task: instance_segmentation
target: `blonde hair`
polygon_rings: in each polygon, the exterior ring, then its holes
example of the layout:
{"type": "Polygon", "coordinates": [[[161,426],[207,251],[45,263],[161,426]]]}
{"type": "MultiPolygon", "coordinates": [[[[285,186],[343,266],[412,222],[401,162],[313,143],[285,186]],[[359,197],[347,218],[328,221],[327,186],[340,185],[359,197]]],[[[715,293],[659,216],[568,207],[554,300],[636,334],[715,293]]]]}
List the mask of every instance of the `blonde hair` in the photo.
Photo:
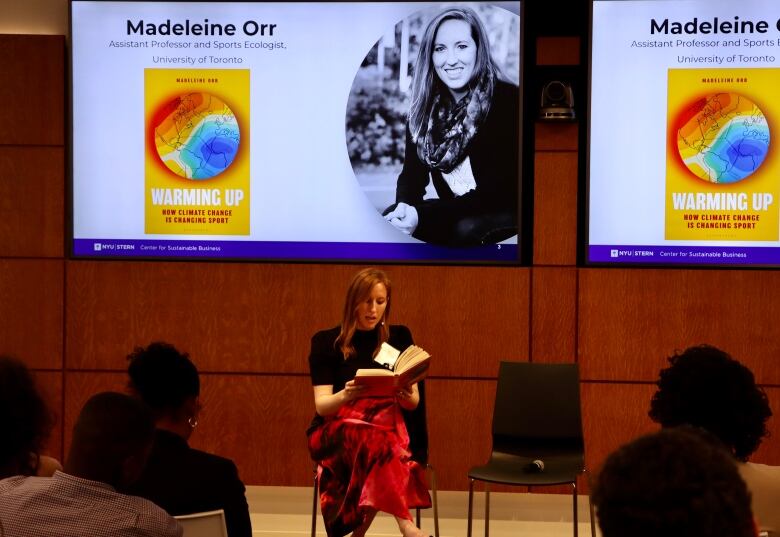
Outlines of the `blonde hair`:
{"type": "Polygon", "coordinates": [[[391,282],[384,271],[374,268],[367,268],[358,272],[353,278],[347,291],[339,336],[335,340],[334,346],[342,352],[345,360],[357,354],[352,341],[357,328],[357,311],[359,304],[368,299],[374,287],[378,284],[383,284],[387,293],[387,301],[383,316],[378,326],[378,341],[373,353],[374,357],[381,345],[389,339],[389,325],[387,321],[389,317],[391,300],[391,282]]]}

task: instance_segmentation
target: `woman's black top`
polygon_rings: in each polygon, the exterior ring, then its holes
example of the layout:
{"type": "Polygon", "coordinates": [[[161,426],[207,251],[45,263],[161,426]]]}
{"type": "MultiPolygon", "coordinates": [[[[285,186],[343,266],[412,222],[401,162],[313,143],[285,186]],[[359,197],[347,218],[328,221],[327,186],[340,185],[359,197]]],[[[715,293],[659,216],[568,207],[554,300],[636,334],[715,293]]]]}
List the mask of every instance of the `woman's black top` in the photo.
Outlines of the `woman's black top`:
{"type": "MultiPolygon", "coordinates": [[[[358,369],[377,368],[384,367],[375,361],[373,355],[378,339],[378,328],[368,331],[356,330],[352,342],[357,354],[345,360],[340,349],[333,346],[340,332],[340,326],[331,329],[318,332],[312,337],[309,359],[310,373],[313,386],[324,385],[333,385],[333,394],[343,389],[346,383],[354,378],[358,369]]],[[[402,352],[413,343],[411,332],[405,325],[390,325],[388,344],[402,352]]],[[[316,413],[307,433],[323,423],[324,419],[316,413]]]]}

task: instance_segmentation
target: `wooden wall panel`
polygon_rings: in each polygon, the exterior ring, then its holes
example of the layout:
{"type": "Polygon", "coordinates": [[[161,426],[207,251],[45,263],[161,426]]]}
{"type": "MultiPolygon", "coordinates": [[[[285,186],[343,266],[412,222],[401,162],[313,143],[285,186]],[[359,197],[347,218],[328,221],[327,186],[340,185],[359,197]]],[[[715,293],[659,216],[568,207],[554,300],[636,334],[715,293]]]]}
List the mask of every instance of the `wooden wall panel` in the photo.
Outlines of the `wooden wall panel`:
{"type": "Polygon", "coordinates": [[[577,279],[577,271],[573,268],[536,267],[532,268],[532,316],[531,320],[532,362],[573,362],[576,358],[576,341],[577,313],[576,309],[577,279]]]}
{"type": "Polygon", "coordinates": [[[780,368],[776,365],[780,347],[775,320],[780,317],[780,271],[620,269],[587,269],[580,271],[579,322],[579,358],[583,368],[583,378],[592,380],[655,381],[660,368],[667,366],[666,357],[693,344],[708,343],[724,349],[753,370],[759,383],[780,385],[780,368]]]}
{"type": "MultiPolygon", "coordinates": [[[[300,376],[229,375],[201,374],[202,385],[201,398],[204,408],[199,425],[191,440],[191,446],[228,457],[235,461],[246,485],[307,486],[311,477],[311,466],[304,433],[314,413],[311,385],[308,378],[300,376]]],[[[485,463],[490,455],[492,414],[495,395],[495,380],[456,380],[431,379],[427,382],[430,449],[430,462],[436,468],[439,487],[442,491],[467,488],[467,473],[470,467],[485,463]]],[[[69,372],[66,378],[65,443],[70,445],[72,428],[79,411],[89,397],[104,390],[125,391],[126,377],[121,373],[69,372]]]]}
{"type": "Polygon", "coordinates": [[[42,395],[55,420],[54,426],[44,449],[43,453],[51,456],[61,461],[63,457],[63,421],[64,419],[62,410],[63,406],[63,373],[60,371],[34,371],[35,380],[36,386],[42,395]]]}
{"type": "Polygon", "coordinates": [[[193,447],[222,455],[235,460],[244,483],[253,485],[304,486],[310,484],[312,476],[312,464],[308,450],[305,432],[314,414],[313,392],[309,378],[301,376],[263,376],[207,375],[203,377],[202,401],[204,408],[200,423],[192,439],[193,447]]]}
{"type": "MultiPolygon", "coordinates": [[[[310,482],[312,465],[308,454],[305,432],[314,413],[312,391],[308,378],[299,376],[228,375],[201,374],[201,399],[203,410],[199,424],[189,442],[193,447],[231,458],[237,465],[243,481],[248,485],[305,486],[310,482]]],[[[124,392],[126,388],[126,375],[119,373],[69,372],[66,378],[66,402],[65,441],[69,447],[72,437],[72,428],[82,406],[92,395],[107,390],[124,392]]]]}
{"type": "Polygon", "coordinates": [[[354,268],[342,266],[150,262],[117,261],[113,262],[70,261],[68,265],[67,327],[68,331],[68,367],[118,369],[125,368],[124,356],[137,345],[157,340],[168,341],[189,352],[201,371],[308,372],[307,358],[311,336],[317,330],[335,325],[340,317],[344,290],[354,268]]]}
{"type": "Polygon", "coordinates": [[[722,348],[753,370],[760,384],[780,384],[780,371],[775,360],[780,352],[775,320],[780,313],[780,274],[776,271],[722,270],[685,270],[589,269],[580,271],[580,306],[579,327],[580,357],[586,380],[656,380],[659,370],[667,365],[666,357],[691,345],[706,343],[722,348]]]}
{"type": "Polygon", "coordinates": [[[537,152],[535,158],[534,215],[534,225],[533,256],[535,265],[576,265],[577,231],[577,173],[578,161],[577,152],[565,152],[537,152]]]}
{"type": "Polygon", "coordinates": [[[471,467],[484,464],[488,461],[491,451],[492,416],[495,397],[496,380],[455,380],[431,379],[426,381],[430,463],[436,469],[439,490],[466,490],[468,486],[468,472],[471,467]]]}
{"type": "Polygon", "coordinates": [[[25,0],[23,1],[8,1],[4,3],[4,15],[0,20],[0,34],[4,33],[15,34],[19,33],[32,34],[56,34],[67,35],[69,28],[68,2],[64,0],[25,0]]]}
{"type": "Polygon", "coordinates": [[[394,267],[388,269],[397,291],[394,295],[393,319],[410,327],[416,341],[433,355],[430,375],[449,377],[496,377],[500,360],[528,360],[529,344],[530,274],[528,269],[479,267],[394,267]]]}
{"type": "Polygon", "coordinates": [[[0,353],[13,355],[22,360],[32,369],[56,369],[62,367],[63,331],[63,262],[59,260],[21,259],[0,259],[0,348],[0,353]]]}
{"type": "MultiPolygon", "coordinates": [[[[592,477],[596,474],[607,456],[622,445],[644,434],[659,430],[659,426],[649,418],[648,413],[652,396],[656,390],[655,384],[603,383],[586,382],[582,386],[582,404],[584,433],[586,441],[586,465],[592,477]]],[[[754,462],[765,464],[780,465],[780,420],[777,416],[780,411],[780,388],[765,388],[774,414],[767,423],[770,433],[750,460],[754,462]]]]}
{"type": "Polygon", "coordinates": [[[536,43],[536,65],[578,65],[580,62],[580,38],[571,36],[557,36],[555,37],[538,37],[536,43]]]}
{"type": "MultiPolygon", "coordinates": [[[[310,385],[307,377],[289,376],[217,375],[203,375],[202,399],[204,407],[201,423],[190,441],[194,447],[226,456],[236,461],[246,485],[307,486],[311,476],[304,432],[313,414],[310,385]]],[[[487,462],[491,447],[490,432],[496,381],[429,379],[428,384],[428,413],[431,463],[436,468],[440,490],[464,490],[467,486],[467,473],[470,467],[487,462]]],[[[656,388],[653,384],[585,383],[581,386],[587,467],[594,474],[607,455],[624,443],[658,428],[647,416],[650,400],[656,388]]],[[[93,394],[106,390],[124,391],[126,383],[125,375],[117,373],[72,372],[67,374],[66,393],[65,442],[69,445],[73,423],[83,403],[93,394]]],[[[766,440],[753,460],[770,464],[780,464],[777,419],[769,422],[773,436],[766,440]]],[[[780,389],[769,389],[775,410],[780,389]]],[[[493,490],[521,490],[507,488],[493,490]]]]}
{"type": "Polygon", "coordinates": [[[598,471],[607,455],[623,444],[643,434],[655,431],[658,427],[647,415],[651,398],[656,386],[649,384],[606,383],[582,383],[581,388],[581,398],[584,436],[586,444],[586,467],[592,476],[598,471]]]}
{"type": "Polygon", "coordinates": [[[534,147],[536,152],[551,151],[555,152],[566,151],[577,151],[578,147],[578,131],[579,125],[575,122],[551,122],[537,121],[535,124],[535,132],[534,147]]]}
{"type": "Polygon", "coordinates": [[[3,82],[0,86],[0,124],[7,127],[0,130],[0,144],[19,145],[64,145],[65,105],[65,37],[61,36],[0,35],[0,78],[3,82]]]}
{"type": "Polygon", "coordinates": [[[21,257],[62,257],[64,248],[64,196],[65,157],[63,147],[0,147],[0,241],[0,256],[21,257]]]}
{"type": "MultiPolygon", "coordinates": [[[[345,291],[352,276],[361,267],[299,265],[74,261],[68,263],[68,368],[124,369],[124,357],[134,346],[163,338],[189,351],[201,371],[308,372],[309,339],[318,330],[335,326],[340,320],[345,291]]],[[[433,367],[434,375],[495,376],[498,360],[510,357],[521,359],[528,355],[528,271],[493,268],[387,267],[394,286],[392,321],[408,324],[420,344],[438,357],[433,367]]]]}

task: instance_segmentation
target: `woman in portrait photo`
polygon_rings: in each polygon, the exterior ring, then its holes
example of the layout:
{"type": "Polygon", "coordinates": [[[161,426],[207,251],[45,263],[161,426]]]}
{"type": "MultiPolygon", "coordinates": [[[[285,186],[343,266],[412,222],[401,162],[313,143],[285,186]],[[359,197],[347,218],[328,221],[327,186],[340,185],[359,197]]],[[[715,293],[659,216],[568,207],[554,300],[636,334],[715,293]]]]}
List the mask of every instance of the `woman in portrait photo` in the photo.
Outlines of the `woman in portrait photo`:
{"type": "Polygon", "coordinates": [[[517,86],[505,80],[492,56],[486,30],[476,12],[468,7],[447,9],[432,19],[424,31],[414,69],[403,166],[396,185],[396,202],[384,212],[385,219],[400,231],[426,242],[457,247],[496,243],[517,234],[519,127],[519,91],[517,86]],[[429,180],[437,195],[425,197],[429,180]]]}

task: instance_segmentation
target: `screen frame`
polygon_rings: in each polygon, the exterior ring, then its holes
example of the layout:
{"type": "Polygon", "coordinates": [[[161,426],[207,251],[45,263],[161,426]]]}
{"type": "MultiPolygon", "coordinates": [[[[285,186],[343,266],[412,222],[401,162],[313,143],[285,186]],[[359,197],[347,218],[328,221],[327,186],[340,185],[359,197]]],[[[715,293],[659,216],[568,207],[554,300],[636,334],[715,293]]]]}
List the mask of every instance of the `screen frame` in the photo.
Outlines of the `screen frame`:
{"type": "MultiPolygon", "coordinates": [[[[621,2],[630,2],[638,0],[589,0],[589,12],[587,32],[587,83],[588,93],[587,97],[588,123],[585,129],[585,150],[581,163],[583,170],[580,183],[580,210],[579,227],[581,234],[578,244],[578,265],[585,267],[623,269],[628,268],[722,270],[777,270],[780,266],[780,262],[776,264],[746,263],[725,263],[721,261],[705,262],[636,261],[624,259],[617,261],[592,261],[590,250],[592,246],[590,237],[591,217],[591,160],[592,156],[591,145],[592,138],[590,118],[592,111],[594,7],[596,3],[621,2]]],[[[664,245],[627,245],[626,248],[660,247],[664,245]]],[[[669,245],[683,248],[687,245],[669,245]]],[[[771,248],[775,248],[780,252],[780,245],[771,248]]],[[[724,246],[718,245],[712,248],[720,248],[724,246]]]]}
{"type": "MultiPolygon", "coordinates": [[[[73,4],[88,1],[98,3],[104,2],[143,3],[150,0],[68,0],[68,20],[69,34],[66,40],[67,83],[66,94],[67,125],[66,130],[66,226],[68,230],[66,237],[66,256],[70,259],[117,261],[121,260],[175,262],[232,262],[247,263],[358,264],[375,263],[391,265],[492,266],[519,266],[528,265],[531,259],[532,231],[532,200],[528,199],[528,193],[533,191],[530,179],[533,175],[532,160],[527,155],[528,151],[526,129],[528,109],[524,87],[528,79],[526,56],[528,38],[526,19],[526,0],[516,0],[512,3],[518,4],[520,21],[518,111],[518,186],[517,213],[518,225],[517,244],[508,245],[516,249],[516,255],[509,259],[485,259],[482,252],[499,246],[495,244],[478,247],[452,248],[424,243],[427,251],[441,250],[442,252],[418,258],[393,256],[333,256],[321,255],[313,257],[293,256],[228,256],[124,255],[113,253],[88,254],[76,252],[74,157],[74,132],[73,25],[73,4]],[[463,254],[444,256],[453,252],[463,254]]],[[[375,243],[378,249],[387,250],[406,246],[406,243],[375,243]]],[[[320,242],[315,244],[321,247],[342,244],[347,248],[352,244],[362,246],[372,243],[350,243],[320,242]]],[[[206,0],[165,0],[171,4],[188,3],[209,4],[206,0]]],[[[108,243],[120,243],[124,241],[138,239],[96,239],[108,243]]],[[[343,4],[352,2],[317,1],[308,3],[329,4],[343,4]]],[[[236,0],[232,3],[258,4],[265,3],[249,0],[236,0]]],[[[502,3],[481,0],[475,3],[499,5],[502,3]]],[[[291,244],[304,248],[309,243],[297,241],[291,244]]],[[[412,0],[408,3],[427,3],[421,0],[412,0]]],[[[211,238],[199,239],[205,242],[212,242],[211,238]]],[[[307,3],[301,0],[295,0],[296,4],[307,3]]],[[[215,236],[213,241],[218,241],[219,236],[215,236]]],[[[388,1],[376,3],[394,3],[388,1]]]]}

